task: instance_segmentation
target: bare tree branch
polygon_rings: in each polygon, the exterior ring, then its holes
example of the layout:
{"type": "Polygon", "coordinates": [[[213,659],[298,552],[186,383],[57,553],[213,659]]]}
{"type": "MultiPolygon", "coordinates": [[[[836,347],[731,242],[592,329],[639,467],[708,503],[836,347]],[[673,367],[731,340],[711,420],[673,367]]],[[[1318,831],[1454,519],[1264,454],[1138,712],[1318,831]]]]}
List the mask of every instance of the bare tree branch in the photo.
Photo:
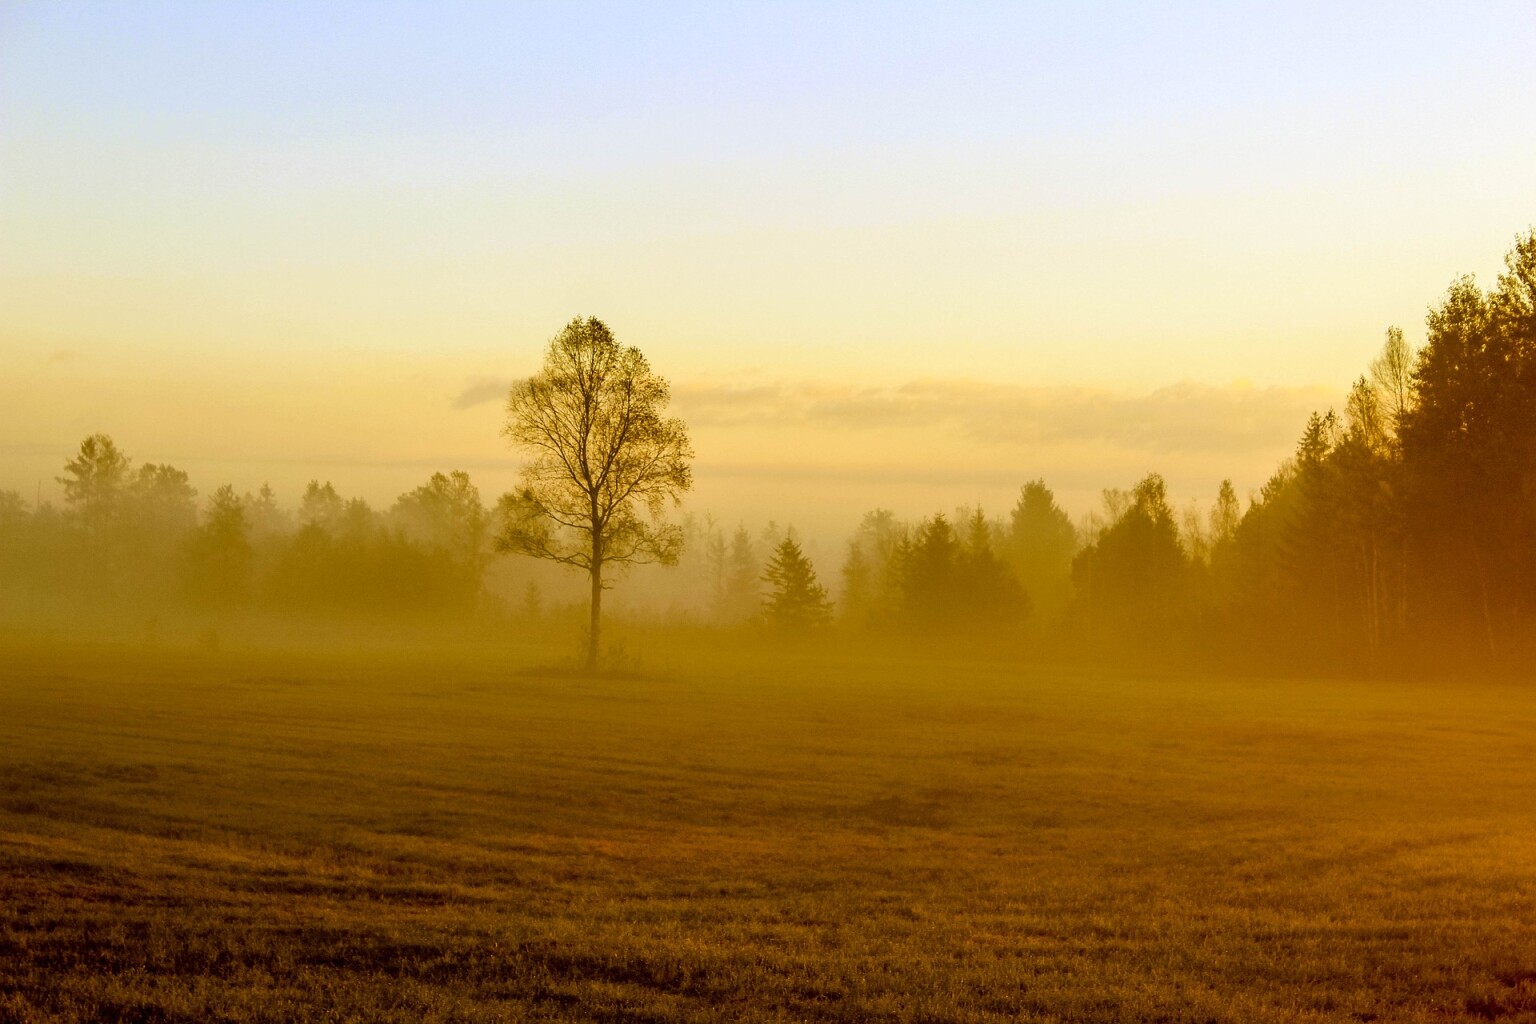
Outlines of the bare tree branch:
{"type": "Polygon", "coordinates": [[[662,416],[671,394],[666,381],[653,373],[637,347],[621,347],[601,320],[577,318],[549,343],[542,371],[513,385],[508,401],[508,419],[502,433],[532,457],[523,470],[522,491],[502,496],[497,548],[584,569],[591,580],[591,619],[587,656],[589,668],[595,666],[604,568],[652,563],[675,564],[682,546],[682,531],[662,518],[669,500],[674,507],[691,485],[692,447],[683,421],[662,416]]]}

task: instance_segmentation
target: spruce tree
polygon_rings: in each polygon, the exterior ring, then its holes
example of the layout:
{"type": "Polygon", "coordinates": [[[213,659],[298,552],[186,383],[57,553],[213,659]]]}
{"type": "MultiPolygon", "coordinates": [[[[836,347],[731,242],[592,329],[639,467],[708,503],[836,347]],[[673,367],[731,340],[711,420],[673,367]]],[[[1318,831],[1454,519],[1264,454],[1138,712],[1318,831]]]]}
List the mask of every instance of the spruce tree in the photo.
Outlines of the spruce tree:
{"type": "Polygon", "coordinates": [[[814,568],[794,540],[787,538],[778,545],[761,578],[771,588],[764,600],[765,612],[770,623],[786,629],[805,629],[826,623],[830,619],[831,607],[824,588],[817,582],[814,568]]]}

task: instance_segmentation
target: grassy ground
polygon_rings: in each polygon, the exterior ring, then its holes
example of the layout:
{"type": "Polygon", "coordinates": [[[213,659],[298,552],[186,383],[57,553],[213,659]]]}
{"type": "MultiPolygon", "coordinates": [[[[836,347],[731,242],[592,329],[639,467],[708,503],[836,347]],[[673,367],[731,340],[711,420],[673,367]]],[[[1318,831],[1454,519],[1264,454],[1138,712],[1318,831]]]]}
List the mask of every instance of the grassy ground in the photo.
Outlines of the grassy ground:
{"type": "Polygon", "coordinates": [[[1536,1020],[1536,691],[1511,686],[1114,677],[999,667],[683,656],[656,677],[592,681],[513,671],[489,658],[188,653],[19,647],[0,652],[0,1021],[515,1020],[1221,1021],[1536,1020]]]}

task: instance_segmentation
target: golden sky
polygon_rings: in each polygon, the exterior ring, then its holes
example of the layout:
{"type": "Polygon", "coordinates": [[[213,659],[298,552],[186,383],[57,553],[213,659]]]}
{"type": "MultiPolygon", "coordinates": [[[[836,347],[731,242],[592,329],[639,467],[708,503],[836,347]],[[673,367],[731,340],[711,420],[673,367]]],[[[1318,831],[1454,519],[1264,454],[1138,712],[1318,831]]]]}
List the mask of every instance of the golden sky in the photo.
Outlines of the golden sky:
{"type": "Polygon", "coordinates": [[[289,499],[313,475],[383,505],[437,469],[469,468],[490,497],[513,481],[516,457],[501,445],[498,391],[537,367],[544,342],[574,315],[598,315],[671,381],[698,448],[696,510],[845,529],[876,504],[913,515],[980,500],[1001,513],[1024,480],[1041,475],[1082,511],[1099,491],[1161,469],[1176,494],[1208,500],[1222,476],[1255,488],[1290,448],[1309,410],[1336,401],[1395,322],[1419,339],[1424,309],[1462,271],[1490,280],[1509,241],[1536,218],[1536,78],[1528,72],[1536,15],[1527,4],[1473,5],[1449,20],[1441,8],[1288,5],[1282,13],[1180,5],[753,7],[350,5],[8,5],[0,19],[0,486],[56,498],[52,477],[85,433],[108,431],[137,459],[181,464],[205,494],[224,481],[249,489],[268,479],[289,499]]]}

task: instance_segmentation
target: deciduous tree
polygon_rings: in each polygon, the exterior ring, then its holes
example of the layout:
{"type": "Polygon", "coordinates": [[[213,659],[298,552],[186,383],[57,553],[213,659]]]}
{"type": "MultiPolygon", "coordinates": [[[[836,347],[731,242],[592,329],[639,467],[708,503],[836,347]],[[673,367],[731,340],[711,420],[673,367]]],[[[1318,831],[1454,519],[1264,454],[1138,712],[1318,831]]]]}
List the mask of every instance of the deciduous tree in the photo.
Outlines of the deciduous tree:
{"type": "Polygon", "coordinates": [[[587,669],[596,668],[606,569],[648,562],[675,564],[681,549],[682,531],[663,516],[691,486],[691,444],[683,421],[665,416],[670,389],[636,347],[620,345],[606,325],[594,318],[572,320],[549,344],[542,370],[512,387],[504,435],[533,458],[524,466],[522,488],[503,496],[498,506],[501,522],[497,545],[503,550],[550,560],[585,571],[590,581],[590,615],[586,653],[587,669]]]}

